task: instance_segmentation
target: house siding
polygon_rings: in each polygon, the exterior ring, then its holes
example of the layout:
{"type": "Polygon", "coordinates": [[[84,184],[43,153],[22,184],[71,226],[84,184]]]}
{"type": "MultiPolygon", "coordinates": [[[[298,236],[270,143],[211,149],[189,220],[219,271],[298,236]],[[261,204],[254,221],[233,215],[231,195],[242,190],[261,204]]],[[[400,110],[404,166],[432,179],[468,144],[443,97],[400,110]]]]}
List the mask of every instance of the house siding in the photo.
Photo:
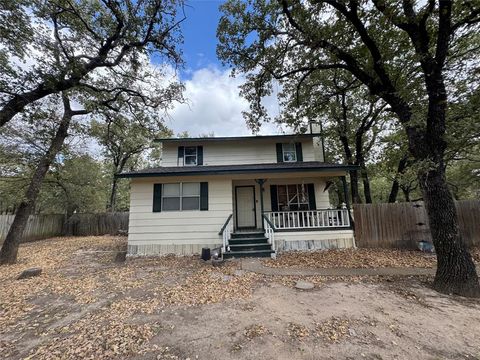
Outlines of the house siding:
{"type": "Polygon", "coordinates": [[[232,189],[231,180],[223,179],[209,179],[188,177],[184,182],[197,182],[208,181],[209,187],[209,211],[168,211],[152,212],[153,196],[153,183],[160,183],[179,182],[179,178],[168,178],[132,180],[131,185],[130,216],[128,242],[130,255],[148,255],[163,254],[171,252],[179,254],[188,254],[197,253],[205,246],[212,247],[221,245],[222,241],[218,233],[227,218],[232,212],[232,203],[231,199],[232,189]]]}
{"type": "MultiPolygon", "coordinates": [[[[128,255],[133,256],[163,255],[173,253],[180,255],[200,254],[202,247],[220,247],[222,243],[222,238],[218,233],[229,215],[234,213],[235,200],[234,195],[234,187],[241,185],[255,185],[257,216],[257,224],[259,228],[262,222],[259,196],[261,187],[251,178],[263,178],[268,180],[264,186],[264,206],[266,211],[271,210],[270,195],[270,185],[286,184],[311,183],[315,185],[315,196],[317,210],[330,207],[328,192],[323,191],[328,177],[300,177],[301,174],[293,173],[280,178],[280,174],[263,174],[247,175],[238,175],[234,178],[227,176],[196,176],[145,178],[133,179],[131,183],[130,211],[128,243],[128,255]],[[179,182],[208,182],[208,211],[169,211],[153,212],[153,189],[155,183],[176,183],[179,182]]],[[[340,248],[353,246],[353,232],[349,229],[337,231],[329,230],[313,231],[275,232],[277,247],[278,251],[317,249],[336,247],[340,248]]],[[[338,176],[338,174],[332,174],[329,176],[338,176]]]]}
{"type": "MultiPolygon", "coordinates": [[[[277,163],[276,152],[276,143],[282,141],[278,140],[266,140],[248,141],[236,141],[214,142],[196,142],[188,143],[188,146],[203,146],[203,165],[237,165],[244,164],[273,163],[277,163]]],[[[162,143],[162,158],[161,165],[166,167],[171,166],[178,166],[178,147],[181,144],[171,143],[162,143]]],[[[314,153],[314,145],[312,139],[297,142],[302,142],[303,161],[319,161],[319,155],[314,153]]]]}

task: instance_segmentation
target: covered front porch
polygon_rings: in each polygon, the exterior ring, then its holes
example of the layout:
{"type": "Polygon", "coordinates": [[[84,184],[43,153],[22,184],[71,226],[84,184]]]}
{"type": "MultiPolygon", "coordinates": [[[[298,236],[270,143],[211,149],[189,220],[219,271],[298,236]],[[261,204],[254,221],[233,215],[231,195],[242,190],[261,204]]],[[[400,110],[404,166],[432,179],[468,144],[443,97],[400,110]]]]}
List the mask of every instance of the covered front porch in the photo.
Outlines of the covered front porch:
{"type": "Polygon", "coordinates": [[[220,233],[223,239],[223,251],[227,256],[273,256],[280,251],[354,247],[353,228],[353,221],[351,217],[345,173],[335,174],[315,174],[315,176],[294,172],[286,174],[266,177],[260,176],[248,179],[232,179],[232,194],[233,212],[224,225],[220,233]],[[340,186],[343,194],[341,203],[335,204],[331,203],[328,189],[335,180],[340,186]],[[259,248],[264,251],[258,253],[259,248]]]}

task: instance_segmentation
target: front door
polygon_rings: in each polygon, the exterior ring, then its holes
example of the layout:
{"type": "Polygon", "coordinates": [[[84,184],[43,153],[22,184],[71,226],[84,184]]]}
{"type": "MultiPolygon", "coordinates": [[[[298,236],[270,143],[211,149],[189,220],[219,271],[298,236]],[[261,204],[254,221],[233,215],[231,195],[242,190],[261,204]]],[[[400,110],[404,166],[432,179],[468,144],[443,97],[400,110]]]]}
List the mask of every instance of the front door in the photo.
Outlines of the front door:
{"type": "Polygon", "coordinates": [[[255,186],[235,186],[236,206],[236,224],[237,228],[256,228],[256,220],[255,197],[255,186]]]}

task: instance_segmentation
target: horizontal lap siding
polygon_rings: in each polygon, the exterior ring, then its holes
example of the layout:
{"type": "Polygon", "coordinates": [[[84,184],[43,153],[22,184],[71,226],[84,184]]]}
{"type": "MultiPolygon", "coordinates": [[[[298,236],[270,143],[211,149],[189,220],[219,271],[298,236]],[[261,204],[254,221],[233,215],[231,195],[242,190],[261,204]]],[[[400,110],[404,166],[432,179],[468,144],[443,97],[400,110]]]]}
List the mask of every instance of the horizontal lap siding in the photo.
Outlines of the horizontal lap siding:
{"type": "MultiPolygon", "coordinates": [[[[129,232],[129,245],[186,245],[191,244],[193,249],[199,247],[194,245],[222,243],[218,233],[227,218],[232,212],[232,193],[231,180],[220,179],[216,180],[208,180],[209,188],[209,211],[167,211],[155,213],[152,211],[153,195],[153,183],[161,181],[131,181],[131,198],[129,232]]],[[[199,178],[188,178],[187,182],[200,182],[206,180],[199,178]]]]}
{"type": "MultiPolygon", "coordinates": [[[[276,152],[276,141],[260,141],[254,141],[242,142],[232,141],[218,142],[192,143],[192,146],[203,145],[203,165],[234,165],[245,164],[268,163],[277,163],[276,152]]],[[[178,144],[163,144],[162,159],[162,166],[177,166],[178,144]]],[[[306,140],[302,142],[303,161],[315,161],[313,144],[312,140],[306,140]]]]}

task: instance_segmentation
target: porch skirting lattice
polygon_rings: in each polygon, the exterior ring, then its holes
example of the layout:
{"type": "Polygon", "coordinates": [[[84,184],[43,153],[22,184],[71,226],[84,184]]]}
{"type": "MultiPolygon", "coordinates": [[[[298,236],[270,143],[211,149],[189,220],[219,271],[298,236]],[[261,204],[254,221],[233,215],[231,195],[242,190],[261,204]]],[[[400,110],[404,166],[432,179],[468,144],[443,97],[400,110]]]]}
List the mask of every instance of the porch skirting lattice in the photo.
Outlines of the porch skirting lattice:
{"type": "Polygon", "coordinates": [[[276,241],[276,252],[291,251],[303,251],[316,250],[337,249],[341,249],[350,248],[354,247],[354,241],[353,236],[349,238],[323,239],[321,240],[282,240],[280,239],[276,241]]]}
{"type": "Polygon", "coordinates": [[[211,249],[215,248],[219,248],[223,245],[221,244],[149,244],[135,245],[129,244],[127,251],[127,256],[159,256],[171,254],[180,255],[190,255],[201,254],[202,248],[207,247],[211,249]]]}

